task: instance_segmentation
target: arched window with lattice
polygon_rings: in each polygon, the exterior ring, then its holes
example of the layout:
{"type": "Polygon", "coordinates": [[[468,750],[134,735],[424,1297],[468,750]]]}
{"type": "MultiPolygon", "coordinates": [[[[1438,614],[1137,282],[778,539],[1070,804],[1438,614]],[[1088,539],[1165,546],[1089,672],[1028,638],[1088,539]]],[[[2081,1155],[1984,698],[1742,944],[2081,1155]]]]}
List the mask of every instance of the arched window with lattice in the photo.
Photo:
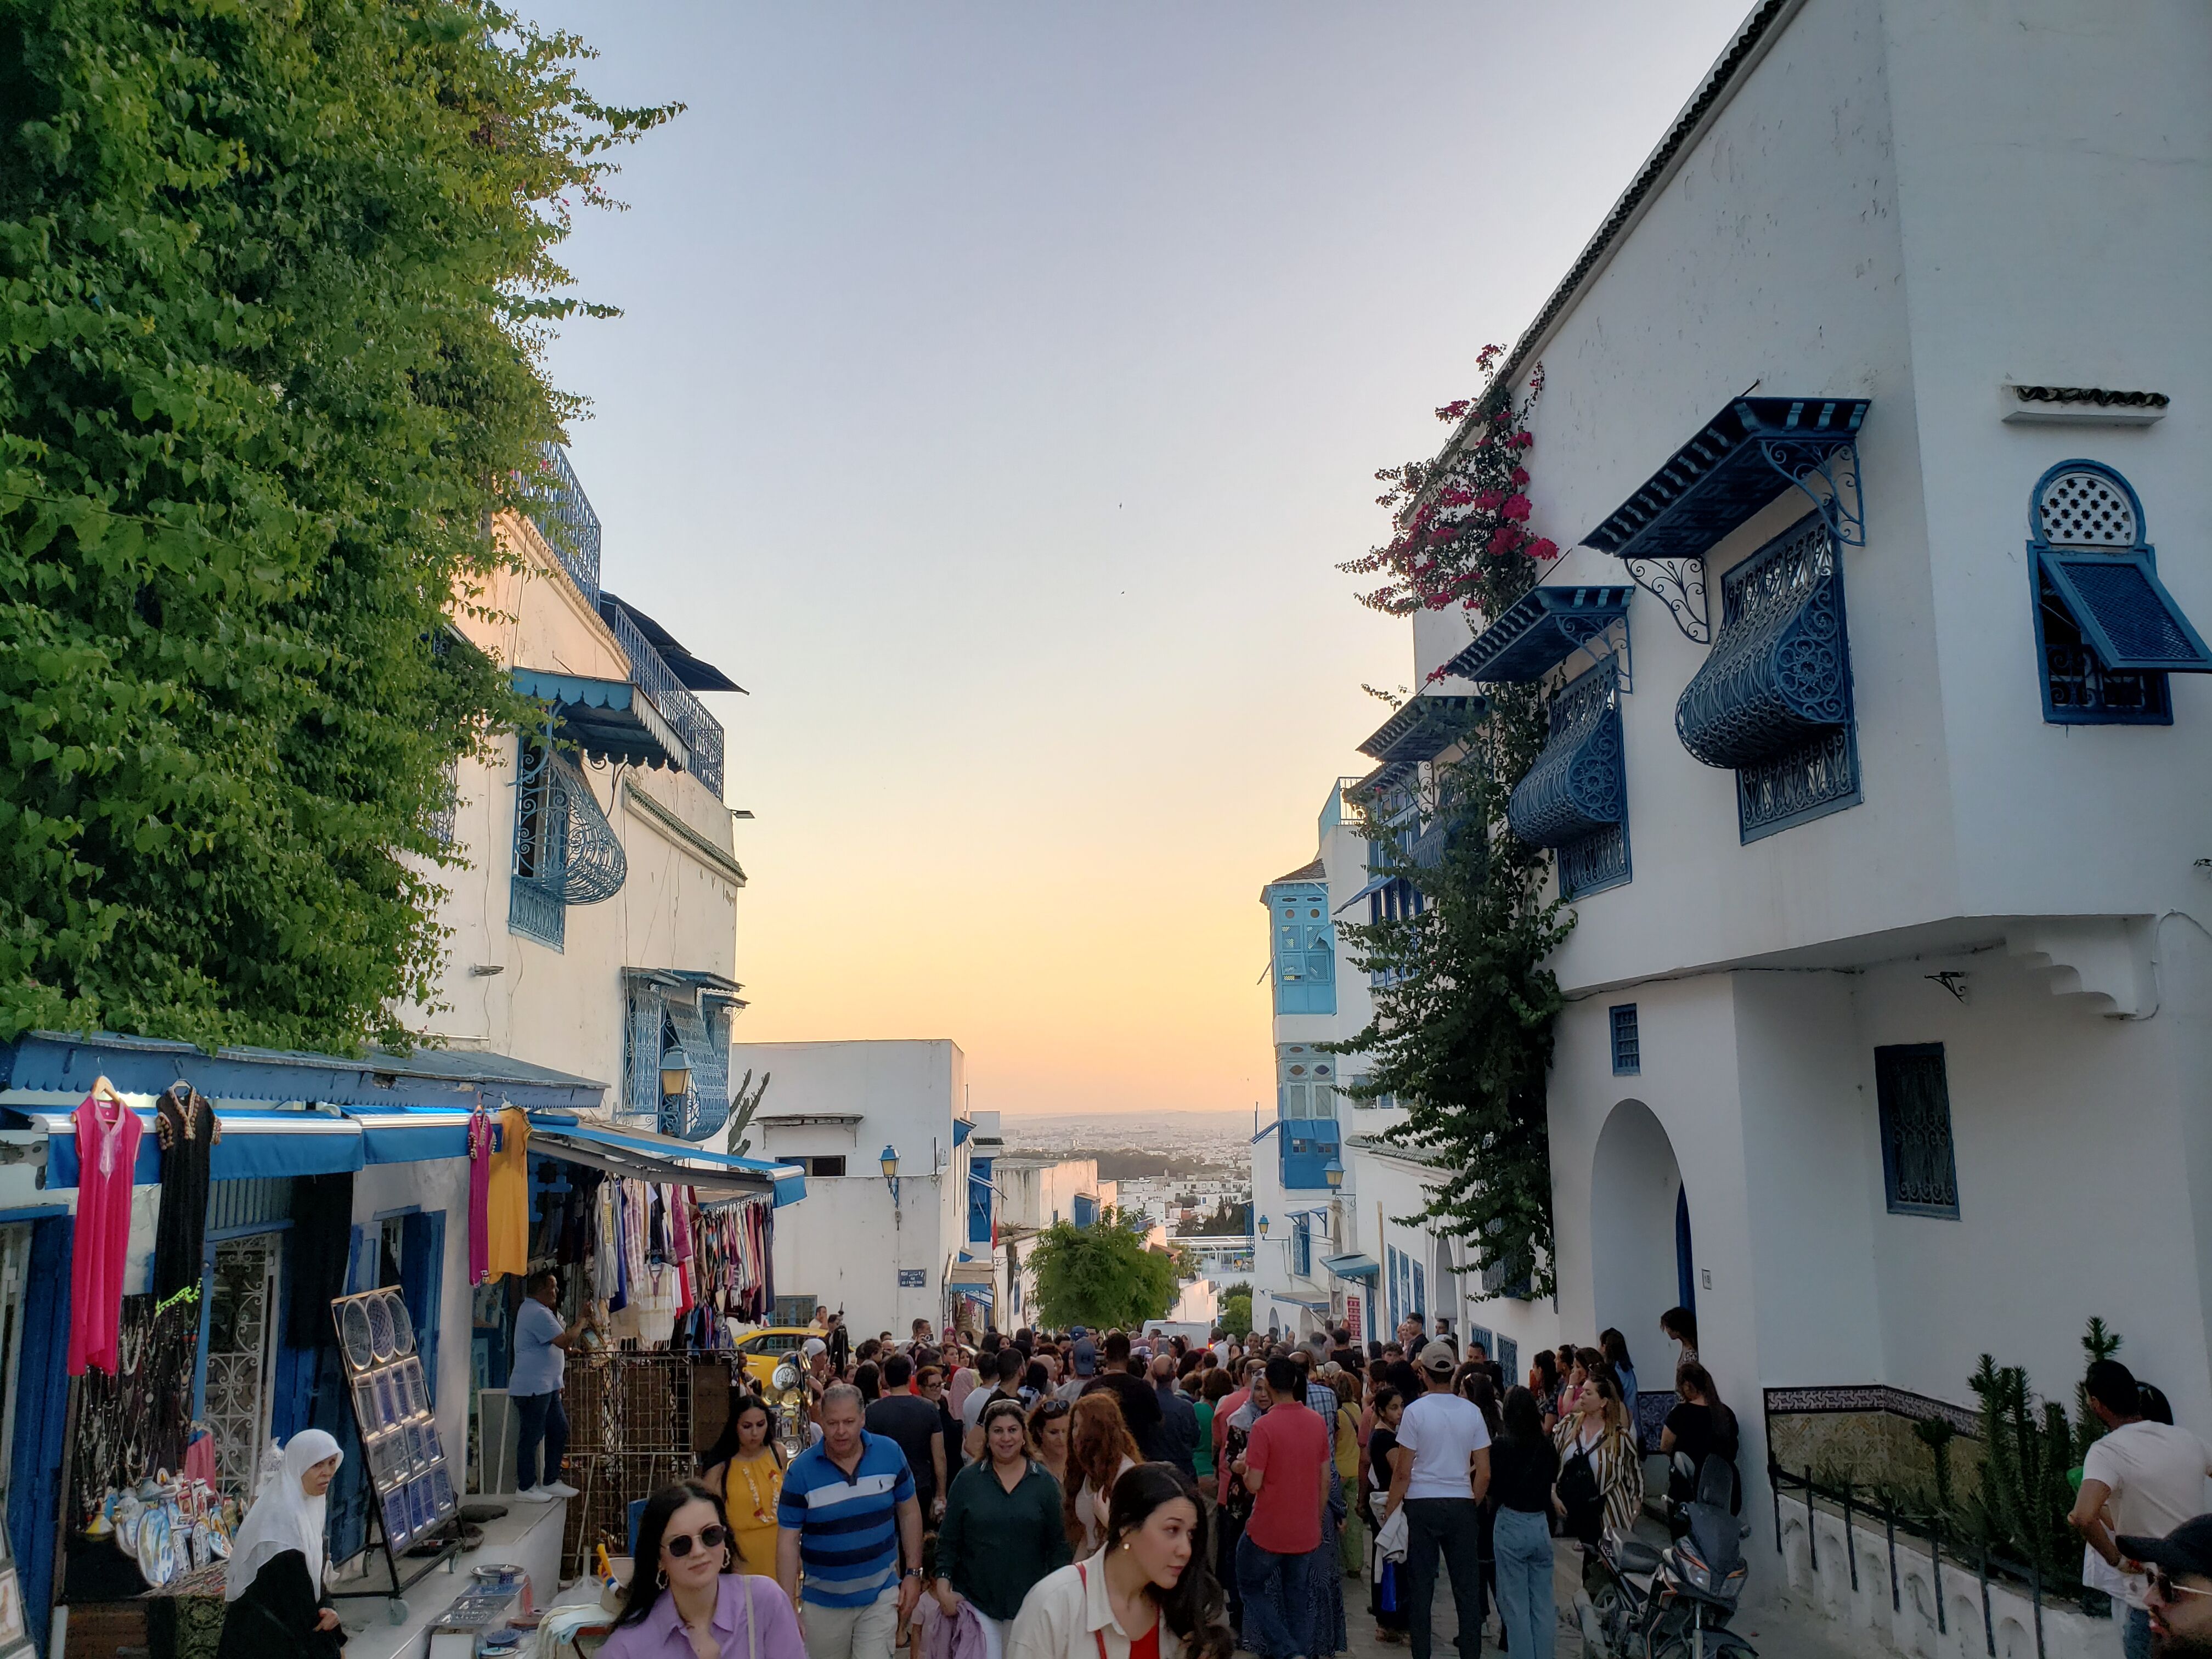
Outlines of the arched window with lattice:
{"type": "Polygon", "coordinates": [[[2029,556],[2045,720],[2054,724],[2171,724],[2172,714],[2167,675],[2172,672],[2212,672],[2212,653],[2159,578],[2140,500],[2123,474],[2101,462],[2073,459],[2050,468],[2039,480],[2031,499],[2029,556]]]}

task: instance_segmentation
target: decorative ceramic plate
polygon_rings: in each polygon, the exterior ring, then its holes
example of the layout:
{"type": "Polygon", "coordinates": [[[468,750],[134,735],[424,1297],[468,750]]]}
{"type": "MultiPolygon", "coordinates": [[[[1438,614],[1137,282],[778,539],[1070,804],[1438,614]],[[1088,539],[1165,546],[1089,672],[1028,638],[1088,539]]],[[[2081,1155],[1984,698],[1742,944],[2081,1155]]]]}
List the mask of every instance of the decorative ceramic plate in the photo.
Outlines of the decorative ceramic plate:
{"type": "Polygon", "coordinates": [[[399,1357],[416,1353],[416,1345],[410,1316],[402,1297],[397,1291],[387,1291],[384,1295],[387,1314],[392,1324],[394,1353],[399,1357]]]}
{"type": "Polygon", "coordinates": [[[171,1522],[166,1509],[157,1508],[148,1510],[138,1520],[137,1557],[140,1570],[149,1585],[157,1589],[169,1583],[176,1575],[176,1565],[172,1547],[171,1522]]]}
{"type": "Polygon", "coordinates": [[[367,1370],[374,1364],[376,1358],[368,1313],[363,1302],[355,1301],[345,1304],[340,1312],[340,1328],[342,1339],[348,1359],[356,1370],[367,1370]]]}
{"type": "Polygon", "coordinates": [[[391,1360],[396,1357],[395,1334],[389,1305],[384,1297],[379,1296],[366,1299],[361,1305],[366,1306],[374,1359],[380,1362],[391,1360]]]}

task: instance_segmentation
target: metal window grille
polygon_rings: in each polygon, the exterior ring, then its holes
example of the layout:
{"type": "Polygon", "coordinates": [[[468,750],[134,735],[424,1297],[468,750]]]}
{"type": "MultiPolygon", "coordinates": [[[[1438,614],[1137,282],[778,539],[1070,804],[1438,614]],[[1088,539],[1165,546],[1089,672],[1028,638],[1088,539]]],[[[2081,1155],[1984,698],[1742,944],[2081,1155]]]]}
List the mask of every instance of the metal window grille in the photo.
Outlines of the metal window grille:
{"type": "Polygon", "coordinates": [[[1291,1245],[1291,1265],[1293,1273],[1299,1277],[1310,1277],[1312,1269],[1312,1239],[1310,1218],[1302,1214],[1293,1218],[1291,1245]]]}
{"type": "Polygon", "coordinates": [[[1815,512],[1778,536],[1723,577],[1724,619],[1710,657],[1677,704],[1677,730],[1687,749],[1707,764],[1731,767],[1736,773],[1741,840],[1746,843],[1857,803],[1863,799],[1858,769],[1842,571],[1832,531],[1825,516],[1815,512]]]}
{"type": "Polygon", "coordinates": [[[447,763],[441,786],[441,792],[430,817],[428,830],[433,842],[443,850],[453,851],[457,845],[458,780],[458,763],[456,759],[447,763]]]}
{"type": "Polygon", "coordinates": [[[1958,1218],[1960,1208],[1944,1051],[1941,1043],[1877,1048],[1875,1052],[1876,1090],[1887,1208],[1891,1212],[1958,1218]]]}
{"type": "Polygon", "coordinates": [[[1609,1009],[1613,1070],[1614,1075],[1636,1075],[1640,1073],[1640,1041],[1638,1004],[1615,1005],[1609,1009]]]}
{"type": "Polygon", "coordinates": [[[1507,819],[1515,834],[1529,845],[1556,848],[1563,897],[1577,899],[1631,879],[1623,738],[1620,707],[1620,679],[1618,659],[1609,656],[1557,690],[1547,704],[1548,742],[1510,798],[1507,819]]]}
{"type": "Polygon", "coordinates": [[[565,933],[565,904],[562,897],[567,839],[565,795],[554,787],[553,750],[549,732],[522,734],[519,744],[513,874],[510,885],[509,930],[559,950],[562,947],[565,933]]]}
{"type": "Polygon", "coordinates": [[[2028,549],[2045,720],[2052,724],[2172,724],[2172,714],[2166,671],[2206,672],[2212,656],[2156,575],[2155,552],[2147,539],[2141,504],[2124,476],[2100,463],[2076,460],[2055,465],[2039,479],[2032,497],[2028,549]]]}

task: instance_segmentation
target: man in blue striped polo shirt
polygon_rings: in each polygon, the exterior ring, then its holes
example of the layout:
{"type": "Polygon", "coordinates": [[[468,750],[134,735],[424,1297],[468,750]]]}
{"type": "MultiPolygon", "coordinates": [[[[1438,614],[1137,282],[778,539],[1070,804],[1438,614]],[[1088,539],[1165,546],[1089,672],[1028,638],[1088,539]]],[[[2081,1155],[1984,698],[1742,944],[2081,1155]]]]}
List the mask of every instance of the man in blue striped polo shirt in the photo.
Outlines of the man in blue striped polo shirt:
{"type": "Polygon", "coordinates": [[[922,1520],[908,1460],[896,1441],[863,1431],[863,1401],[858,1388],[841,1383],[824,1390],[818,1412],[823,1439],[795,1457],[784,1478],[778,1505],[777,1578],[798,1612],[810,1659],[890,1659],[897,1633],[919,1601],[921,1587],[922,1520]]]}

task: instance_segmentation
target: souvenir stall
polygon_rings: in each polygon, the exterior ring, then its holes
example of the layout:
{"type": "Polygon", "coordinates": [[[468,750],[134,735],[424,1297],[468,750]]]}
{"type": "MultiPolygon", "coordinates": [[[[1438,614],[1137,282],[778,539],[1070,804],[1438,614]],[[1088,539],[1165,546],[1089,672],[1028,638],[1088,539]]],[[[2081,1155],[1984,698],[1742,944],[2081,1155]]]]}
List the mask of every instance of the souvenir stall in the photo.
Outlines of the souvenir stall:
{"type": "MultiPolygon", "coordinates": [[[[564,1318],[592,1308],[600,1328],[568,1358],[563,1397],[570,1425],[567,1477],[583,1494],[568,1504],[563,1571],[582,1573],[599,1547],[625,1553],[629,1503],[695,1471],[694,1455],[720,1431],[739,1334],[772,1316],[775,1299],[770,1266],[775,1209],[804,1197],[804,1174],[799,1169],[727,1154],[651,1133],[535,1113],[526,1122],[498,1122],[495,1158],[516,1143],[527,1147],[526,1265],[561,1271],[564,1318]]],[[[514,1259],[514,1240],[500,1233],[518,1224],[490,1191],[484,1209],[486,1268],[514,1259]]],[[[523,1281],[512,1279],[501,1300],[508,1331],[523,1281]]]]}
{"type": "MultiPolygon", "coordinates": [[[[416,1328],[434,1334],[444,1285],[437,1254],[444,1191],[460,1192],[471,1102],[494,1090],[540,1108],[595,1106],[600,1085],[489,1054],[372,1055],[364,1060],[188,1045],[125,1036],[29,1034],[0,1046],[0,1383],[4,1390],[6,1554],[0,1561],[0,1659],[11,1659],[19,1637],[39,1654],[211,1654],[222,1615],[223,1563],[233,1528],[259,1484],[272,1444],[313,1425],[339,1438],[354,1488],[330,1490],[333,1560],[361,1550],[381,1486],[370,1484],[331,1303],[351,1291],[385,1290],[416,1328]],[[404,1274],[379,1273],[377,1239],[410,1241],[404,1274]]],[[[408,1502],[416,1480],[436,1510],[436,1474],[420,1411],[406,1469],[408,1502]]]]}

